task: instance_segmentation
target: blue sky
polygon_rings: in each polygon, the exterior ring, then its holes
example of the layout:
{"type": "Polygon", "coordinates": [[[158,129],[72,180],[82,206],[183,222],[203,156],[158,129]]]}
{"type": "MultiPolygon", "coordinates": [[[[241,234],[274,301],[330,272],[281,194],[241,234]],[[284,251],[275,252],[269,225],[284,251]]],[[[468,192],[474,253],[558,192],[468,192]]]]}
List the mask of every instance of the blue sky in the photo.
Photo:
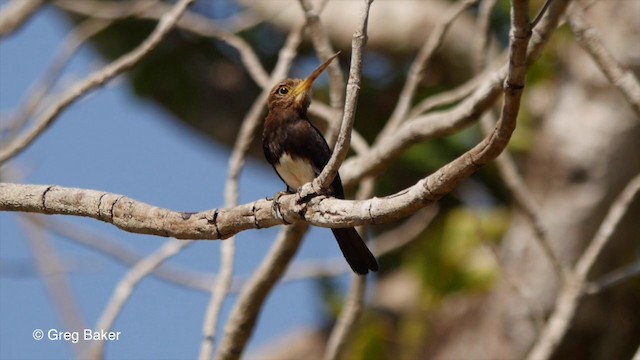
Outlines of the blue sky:
{"type": "MultiPolygon", "coordinates": [[[[125,79],[121,77],[71,106],[56,121],[31,147],[8,164],[24,174],[23,183],[48,184],[101,190],[122,194],[157,206],[184,211],[195,211],[223,206],[229,149],[210,143],[172,119],[155,104],[132,97],[125,79]]],[[[36,265],[17,214],[0,212],[0,359],[48,359],[67,358],[73,355],[71,344],[62,341],[34,340],[31,335],[34,329],[65,331],[43,281],[37,274],[36,265]],[[25,273],[15,273],[18,267],[25,273]]],[[[108,344],[107,358],[193,358],[197,356],[201,340],[202,321],[209,299],[208,295],[183,289],[149,277],[141,283],[115,324],[114,330],[122,333],[121,340],[108,344]]],[[[0,41],[0,112],[4,118],[20,105],[31,87],[43,74],[70,28],[51,8],[37,15],[18,33],[0,41]]],[[[52,240],[57,255],[68,268],[66,273],[81,314],[88,327],[94,327],[117,283],[128,269],[107,257],[55,235],[52,240]]],[[[250,347],[254,350],[285,334],[320,321],[321,300],[316,299],[315,287],[307,281],[280,286],[270,297],[250,347]]],[[[242,232],[238,237],[236,270],[239,275],[250,275],[268,250],[278,228],[242,232]]],[[[270,196],[284,187],[266,163],[250,160],[242,175],[240,203],[270,196]]],[[[158,237],[129,234],[91,219],[59,217],[64,221],[79,225],[113,238],[141,254],[148,254],[168,240],[158,237]]],[[[203,241],[192,246],[168,263],[176,266],[216,274],[219,264],[219,241],[203,241]]],[[[342,257],[329,231],[316,228],[306,240],[296,259],[334,259],[342,257]]],[[[73,60],[55,89],[60,90],[104,64],[90,49],[85,48],[73,60]]],[[[225,304],[222,320],[224,324],[235,298],[231,297],[225,304]]],[[[339,281],[344,287],[351,276],[343,275],[339,281]]]]}

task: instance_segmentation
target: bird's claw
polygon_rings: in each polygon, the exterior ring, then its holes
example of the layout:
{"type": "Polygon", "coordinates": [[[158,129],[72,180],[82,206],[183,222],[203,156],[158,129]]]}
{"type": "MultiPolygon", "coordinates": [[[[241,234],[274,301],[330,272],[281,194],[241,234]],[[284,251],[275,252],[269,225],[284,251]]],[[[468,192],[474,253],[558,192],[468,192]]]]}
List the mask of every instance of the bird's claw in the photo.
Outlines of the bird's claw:
{"type": "Polygon", "coordinates": [[[284,196],[285,195],[290,195],[290,193],[283,191],[279,191],[281,192],[276,193],[273,198],[267,198],[267,200],[273,201],[272,205],[272,209],[278,218],[279,218],[286,224],[291,224],[290,222],[286,220],[280,209],[280,205],[279,201],[280,197],[284,196]]]}
{"type": "Polygon", "coordinates": [[[299,205],[303,203],[307,202],[313,197],[314,197],[319,194],[314,187],[314,183],[310,182],[302,186],[297,192],[298,197],[297,202],[299,205]]]}

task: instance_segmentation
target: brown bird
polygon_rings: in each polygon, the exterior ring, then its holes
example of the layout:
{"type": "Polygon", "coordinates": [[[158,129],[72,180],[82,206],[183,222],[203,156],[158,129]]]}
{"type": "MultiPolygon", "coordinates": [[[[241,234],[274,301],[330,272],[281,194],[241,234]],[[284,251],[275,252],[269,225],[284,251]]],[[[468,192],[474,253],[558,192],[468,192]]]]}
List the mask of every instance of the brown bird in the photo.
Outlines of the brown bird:
{"type": "MultiPolygon", "coordinates": [[[[287,192],[293,192],[297,190],[303,185],[314,180],[318,176],[330,159],[332,152],[320,131],[311,124],[306,113],[311,101],[311,88],[313,83],[327,67],[338,54],[336,54],[319,66],[307,79],[287,79],[281,82],[272,89],[268,99],[268,113],[265,122],[262,140],[264,153],[267,160],[273,167],[278,175],[287,186],[287,192]]],[[[354,228],[334,228],[332,231],[347,262],[355,273],[365,275],[369,270],[378,271],[378,263],[362,239],[354,228]]],[[[336,175],[328,190],[327,195],[342,199],[344,198],[344,191],[339,175],[336,175]]]]}

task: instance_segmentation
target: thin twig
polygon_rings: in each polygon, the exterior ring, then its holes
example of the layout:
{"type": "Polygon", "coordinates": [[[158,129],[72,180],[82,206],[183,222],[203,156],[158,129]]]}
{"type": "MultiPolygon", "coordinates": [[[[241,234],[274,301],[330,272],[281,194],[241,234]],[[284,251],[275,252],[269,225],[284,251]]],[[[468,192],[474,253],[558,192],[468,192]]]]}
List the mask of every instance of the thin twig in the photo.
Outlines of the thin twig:
{"type": "Polygon", "coordinates": [[[556,300],[555,308],[544,329],[527,355],[527,360],[545,360],[551,357],[565,335],[576,313],[579,302],[588,287],[587,276],[605,245],[611,238],[621,220],[628,210],[630,203],[640,191],[640,173],[631,180],[612,204],[607,214],[602,222],[593,239],[578,260],[573,270],[567,278],[556,300]]]}
{"type": "MultiPolygon", "coordinates": [[[[520,208],[526,219],[530,224],[534,232],[534,239],[551,265],[558,279],[562,282],[567,269],[555,253],[548,237],[547,229],[540,217],[540,207],[531,194],[517,170],[515,162],[508,151],[504,151],[496,160],[496,165],[502,179],[514,198],[516,205],[520,208]]],[[[489,133],[495,124],[494,116],[490,111],[481,119],[481,125],[483,132],[489,133]]]]}
{"type": "Polygon", "coordinates": [[[539,12],[531,23],[531,29],[535,28],[538,23],[543,17],[551,4],[552,0],[546,0],[539,12]]]}
{"type": "Polygon", "coordinates": [[[597,30],[586,21],[583,11],[580,6],[574,3],[569,9],[567,19],[570,27],[575,36],[576,41],[583,49],[587,51],[597,65],[612,85],[614,85],[622,94],[640,120],[640,84],[632,71],[625,68],[617,62],[615,58],[602,42],[597,30]]]}
{"type": "MultiPolygon", "coordinates": [[[[86,323],[78,309],[79,309],[78,303],[68,279],[65,275],[63,262],[60,258],[52,242],[51,238],[44,230],[35,228],[26,224],[24,220],[20,221],[26,234],[26,239],[36,264],[39,273],[42,280],[46,286],[54,306],[66,331],[82,331],[85,327],[86,323]]],[[[83,342],[78,342],[72,345],[73,349],[77,356],[80,356],[85,348],[83,342]]]]}
{"type": "Polygon", "coordinates": [[[476,24],[476,36],[474,41],[473,62],[476,72],[478,72],[485,68],[488,60],[491,36],[490,23],[492,12],[496,5],[497,0],[483,0],[480,4],[476,24]]]}
{"type": "Polygon", "coordinates": [[[353,36],[352,43],[352,53],[346,97],[340,131],[331,157],[329,161],[318,177],[314,180],[309,188],[306,191],[304,186],[300,192],[302,197],[307,193],[311,192],[318,193],[332,182],[336,175],[348,152],[352,129],[354,124],[361,79],[363,54],[367,39],[367,29],[370,6],[373,0],[364,0],[363,6],[357,28],[353,36]]]}
{"type": "MultiPolygon", "coordinates": [[[[225,29],[216,22],[202,15],[188,10],[177,23],[176,27],[199,36],[220,39],[237,50],[241,60],[251,78],[262,88],[270,87],[269,77],[252,47],[241,37],[225,29]]],[[[140,2],[149,4],[143,12],[133,12],[128,9],[129,3],[91,1],[83,0],[82,4],[74,0],[57,0],[56,4],[65,10],[91,17],[114,20],[120,19],[126,16],[136,16],[137,18],[159,20],[167,10],[169,5],[159,2],[140,2]]]]}
{"type": "Polygon", "coordinates": [[[110,21],[96,20],[86,20],[78,25],[65,39],[54,59],[48,69],[36,85],[29,92],[29,97],[15,113],[8,122],[11,127],[10,131],[7,137],[12,139],[21,130],[26,123],[37,111],[41,103],[64,69],[73,56],[87,40],[107,28],[111,23],[110,21]]]}
{"type": "Polygon", "coordinates": [[[347,342],[349,336],[362,312],[364,295],[365,295],[367,276],[352,275],[352,280],[350,289],[344,306],[341,314],[338,319],[330,336],[325,353],[323,357],[324,360],[335,360],[340,359],[347,342]]]}
{"type": "Polygon", "coordinates": [[[606,275],[595,281],[589,283],[586,286],[585,293],[591,295],[596,294],[609,288],[625,281],[632,278],[640,275],[640,261],[636,261],[628,265],[616,270],[611,273],[606,275]]]}
{"type": "MultiPolygon", "coordinates": [[[[406,122],[410,122],[424,114],[433,110],[436,108],[454,104],[473,94],[478,89],[482,82],[487,80],[488,76],[487,75],[496,71],[487,71],[476,76],[462,84],[452,89],[433,95],[422,100],[411,109],[407,116],[406,122]]],[[[503,56],[506,60],[506,51],[503,56]]],[[[505,62],[502,60],[501,64],[505,62]]]]}
{"type": "Polygon", "coordinates": [[[383,138],[396,130],[403,120],[407,118],[411,103],[413,100],[419,84],[422,80],[426,69],[430,60],[436,51],[441,45],[445,35],[452,24],[464,11],[478,2],[478,0],[464,0],[451,7],[448,13],[443,16],[442,22],[438,24],[429,36],[417,55],[410,68],[402,90],[399,95],[396,106],[389,120],[384,128],[378,136],[378,138],[383,138]]]}
{"type": "MultiPolygon", "coordinates": [[[[144,258],[144,256],[125,246],[118,241],[101,234],[68,222],[62,221],[52,217],[48,218],[42,216],[26,215],[25,219],[34,225],[79,244],[110,258],[128,267],[133,266],[144,258]]],[[[201,292],[209,292],[212,284],[215,280],[214,276],[200,272],[192,271],[175,267],[167,264],[163,264],[156,269],[152,275],[158,279],[174,285],[201,292]]]]}
{"type": "MultiPolygon", "coordinates": [[[[140,282],[160,265],[179,253],[185,248],[193,243],[193,241],[178,241],[171,239],[166,241],[164,245],[131,268],[121,280],[116,287],[100,318],[96,327],[96,331],[103,331],[107,332],[111,331],[116,320],[121,313],[125,305],[140,282]]],[[[88,357],[92,359],[103,359],[106,345],[106,341],[98,340],[93,343],[92,348],[88,357]]]]}
{"type": "Polygon", "coordinates": [[[2,164],[25,149],[51,125],[64,110],[80,98],[86,95],[91,91],[103,85],[118,75],[136,65],[141,59],[150,54],[173,28],[180,17],[195,0],[180,0],[171,10],[163,16],[154,30],[138,47],[117,59],[103,68],[91,74],[71,87],[60,96],[59,100],[52,104],[36,122],[33,127],[21,136],[14,139],[0,150],[0,164],[2,164]]]}
{"type": "Polygon", "coordinates": [[[501,279],[517,296],[521,298],[525,305],[529,316],[537,331],[540,332],[544,326],[544,310],[540,302],[528,295],[525,288],[526,282],[513,272],[503,271],[502,265],[502,260],[497,246],[489,241],[484,242],[494,257],[496,264],[501,270],[501,279]]]}
{"type": "MultiPolygon", "coordinates": [[[[310,0],[299,0],[301,6],[304,12],[307,26],[313,45],[323,62],[336,53],[330,41],[329,36],[320,20],[319,15],[323,9],[327,1],[322,2],[316,10],[310,0]]],[[[344,77],[341,69],[339,63],[336,61],[331,64],[327,70],[329,75],[330,103],[332,108],[342,111],[345,99],[345,86],[344,77]]],[[[330,140],[334,135],[335,131],[330,131],[330,140]]]]}

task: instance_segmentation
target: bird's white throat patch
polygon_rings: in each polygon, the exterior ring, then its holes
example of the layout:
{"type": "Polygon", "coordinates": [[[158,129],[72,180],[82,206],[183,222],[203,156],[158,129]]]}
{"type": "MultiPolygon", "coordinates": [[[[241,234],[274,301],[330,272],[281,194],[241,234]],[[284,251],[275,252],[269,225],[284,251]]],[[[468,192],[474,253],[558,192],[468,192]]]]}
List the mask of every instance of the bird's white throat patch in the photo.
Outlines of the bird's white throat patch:
{"type": "Polygon", "coordinates": [[[276,170],[281,177],[290,188],[296,190],[306,183],[311,182],[315,177],[315,173],[311,163],[301,158],[293,158],[287,153],[283,153],[275,167],[276,170]]]}

